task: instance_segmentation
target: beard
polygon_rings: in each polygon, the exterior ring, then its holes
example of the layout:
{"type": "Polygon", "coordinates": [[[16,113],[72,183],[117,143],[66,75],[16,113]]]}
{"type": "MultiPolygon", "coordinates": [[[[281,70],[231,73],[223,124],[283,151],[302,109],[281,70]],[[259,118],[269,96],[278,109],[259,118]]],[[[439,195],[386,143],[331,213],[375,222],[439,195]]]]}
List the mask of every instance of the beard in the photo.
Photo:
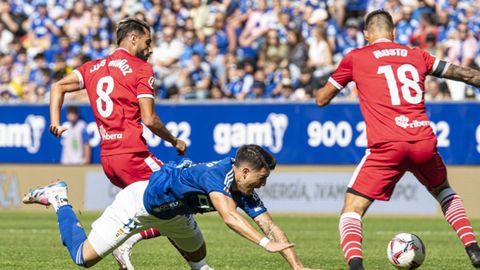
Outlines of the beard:
{"type": "Polygon", "coordinates": [[[150,53],[143,51],[138,52],[136,53],[136,57],[137,57],[145,61],[147,61],[150,55],[150,53]]]}

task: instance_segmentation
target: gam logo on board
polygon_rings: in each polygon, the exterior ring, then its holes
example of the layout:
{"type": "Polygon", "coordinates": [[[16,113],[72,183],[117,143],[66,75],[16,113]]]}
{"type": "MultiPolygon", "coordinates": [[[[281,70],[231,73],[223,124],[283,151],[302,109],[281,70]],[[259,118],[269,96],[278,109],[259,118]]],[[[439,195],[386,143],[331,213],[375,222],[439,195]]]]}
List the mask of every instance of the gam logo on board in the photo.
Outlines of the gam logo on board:
{"type": "Polygon", "coordinates": [[[45,118],[40,115],[35,115],[29,114],[26,118],[24,123],[0,123],[0,148],[25,148],[28,153],[34,154],[38,152],[41,144],[41,139],[45,128],[46,122],[45,118]]]}
{"type": "Polygon", "coordinates": [[[271,152],[276,153],[280,152],[283,147],[283,138],[288,126],[288,118],[286,114],[269,113],[265,122],[261,122],[245,123],[241,122],[231,123],[218,123],[215,127],[213,132],[214,144],[214,150],[219,154],[226,154],[233,148],[237,148],[245,144],[256,144],[268,148],[271,152]]]}

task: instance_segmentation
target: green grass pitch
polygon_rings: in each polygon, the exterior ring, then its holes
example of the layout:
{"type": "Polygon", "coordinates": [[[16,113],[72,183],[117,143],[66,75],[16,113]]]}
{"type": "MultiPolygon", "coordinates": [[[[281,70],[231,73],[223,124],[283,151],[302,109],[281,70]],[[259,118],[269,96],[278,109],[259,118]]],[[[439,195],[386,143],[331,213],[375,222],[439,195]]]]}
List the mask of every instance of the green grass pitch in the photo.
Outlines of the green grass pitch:
{"type": "MultiPolygon", "coordinates": [[[[370,217],[364,218],[364,257],[366,269],[376,269],[383,270],[394,269],[389,263],[386,257],[386,246],[390,238],[398,232],[410,232],[419,235],[425,243],[427,255],[426,260],[420,269],[451,270],[473,269],[460,242],[447,223],[442,218],[426,218],[370,217]]],[[[0,212],[0,269],[79,269],[70,260],[67,250],[61,245],[55,216],[51,209],[38,213],[0,212]]],[[[274,214],[274,219],[296,245],[296,250],[305,265],[313,268],[332,269],[347,269],[338,242],[338,217],[334,216],[281,214],[274,214]]],[[[216,269],[255,270],[289,269],[288,265],[279,254],[269,254],[259,247],[242,238],[227,228],[215,213],[196,217],[205,237],[208,251],[207,262],[216,269]]],[[[134,249],[133,260],[136,269],[190,269],[166,239],[158,238],[139,243],[134,249]]],[[[90,224],[101,213],[81,213],[78,217],[89,232],[90,224]]],[[[93,269],[117,269],[113,257],[109,255],[93,269]]],[[[473,220],[474,229],[480,231],[480,220],[473,220]]]]}

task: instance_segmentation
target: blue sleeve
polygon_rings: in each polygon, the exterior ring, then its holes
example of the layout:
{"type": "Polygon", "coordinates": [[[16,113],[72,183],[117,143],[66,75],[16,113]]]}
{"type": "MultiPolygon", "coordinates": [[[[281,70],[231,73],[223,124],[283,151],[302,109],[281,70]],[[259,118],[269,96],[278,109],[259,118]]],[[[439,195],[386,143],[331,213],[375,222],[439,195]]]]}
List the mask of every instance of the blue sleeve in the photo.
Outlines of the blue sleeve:
{"type": "Polygon", "coordinates": [[[202,176],[202,181],[204,185],[205,190],[208,194],[212,192],[219,192],[231,198],[232,198],[232,195],[228,187],[229,185],[228,181],[225,176],[221,178],[219,174],[211,173],[207,173],[202,176]]]}
{"type": "Polygon", "coordinates": [[[238,207],[240,207],[247,215],[253,219],[254,218],[267,211],[267,208],[266,208],[256,192],[254,192],[250,195],[246,196],[240,193],[235,193],[233,197],[233,198],[236,202],[238,207]]]}

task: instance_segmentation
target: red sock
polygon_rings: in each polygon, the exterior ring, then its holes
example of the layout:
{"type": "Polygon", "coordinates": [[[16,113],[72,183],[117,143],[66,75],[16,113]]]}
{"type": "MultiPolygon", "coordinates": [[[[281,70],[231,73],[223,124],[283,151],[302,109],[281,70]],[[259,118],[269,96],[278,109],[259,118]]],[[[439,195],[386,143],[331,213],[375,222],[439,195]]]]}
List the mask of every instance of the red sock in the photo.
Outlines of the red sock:
{"type": "Polygon", "coordinates": [[[437,198],[441,206],[446,220],[453,228],[456,232],[458,236],[463,243],[465,247],[477,242],[474,235],[472,227],[470,223],[469,219],[466,214],[463,202],[460,197],[452,189],[448,188],[443,190],[437,198]]]}
{"type": "Polygon", "coordinates": [[[159,230],[155,228],[151,228],[144,231],[140,232],[142,239],[148,239],[157,237],[161,235],[162,234],[158,231],[159,230]]]}
{"type": "Polygon", "coordinates": [[[347,262],[354,258],[362,258],[362,226],[361,217],[359,214],[352,212],[341,214],[339,226],[340,236],[340,240],[342,249],[347,262]]]}

